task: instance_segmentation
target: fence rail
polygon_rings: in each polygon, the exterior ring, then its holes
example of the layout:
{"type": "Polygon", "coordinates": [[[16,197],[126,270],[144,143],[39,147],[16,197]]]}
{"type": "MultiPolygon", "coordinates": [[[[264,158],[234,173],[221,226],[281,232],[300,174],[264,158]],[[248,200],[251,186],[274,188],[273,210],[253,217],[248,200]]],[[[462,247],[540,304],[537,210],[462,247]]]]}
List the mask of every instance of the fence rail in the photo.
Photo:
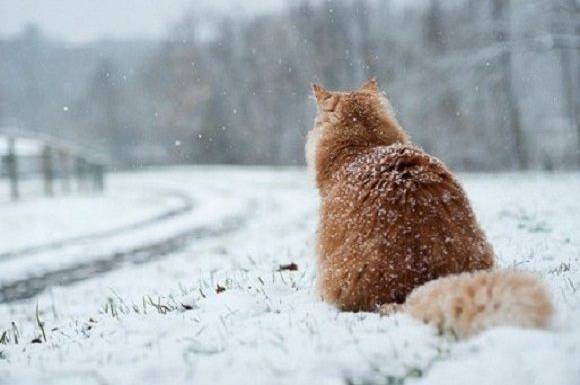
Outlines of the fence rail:
{"type": "Polygon", "coordinates": [[[1,167],[2,173],[8,180],[10,200],[17,201],[21,196],[20,183],[23,178],[38,177],[42,180],[43,191],[46,196],[54,196],[57,192],[68,193],[73,191],[72,179],[76,181],[76,190],[81,191],[91,191],[100,192],[105,190],[105,182],[106,166],[109,162],[105,155],[91,148],[45,134],[10,128],[0,128],[0,143],[5,146],[0,147],[1,167]],[[60,182],[60,188],[55,185],[60,182]]]}

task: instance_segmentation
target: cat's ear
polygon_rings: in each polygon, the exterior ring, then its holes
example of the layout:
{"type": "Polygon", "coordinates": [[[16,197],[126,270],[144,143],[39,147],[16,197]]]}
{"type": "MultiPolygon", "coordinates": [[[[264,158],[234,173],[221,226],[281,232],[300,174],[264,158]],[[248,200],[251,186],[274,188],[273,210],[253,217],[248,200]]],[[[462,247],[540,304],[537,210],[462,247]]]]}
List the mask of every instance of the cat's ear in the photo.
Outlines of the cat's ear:
{"type": "Polygon", "coordinates": [[[362,86],[360,90],[363,91],[369,91],[374,93],[378,93],[378,84],[376,78],[373,77],[366,81],[364,85],[362,86]]]}
{"type": "Polygon", "coordinates": [[[320,103],[327,99],[330,94],[330,93],[319,85],[313,83],[312,86],[313,92],[315,97],[317,101],[317,103],[320,103]]]}

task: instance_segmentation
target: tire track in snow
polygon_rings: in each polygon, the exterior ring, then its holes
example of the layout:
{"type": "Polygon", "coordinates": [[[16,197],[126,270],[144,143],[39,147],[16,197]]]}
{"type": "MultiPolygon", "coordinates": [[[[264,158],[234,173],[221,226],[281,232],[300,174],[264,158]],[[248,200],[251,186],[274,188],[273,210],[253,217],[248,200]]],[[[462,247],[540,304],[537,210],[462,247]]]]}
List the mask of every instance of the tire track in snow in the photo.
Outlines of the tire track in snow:
{"type": "Polygon", "coordinates": [[[242,228],[256,210],[257,204],[256,200],[251,200],[243,213],[225,219],[217,225],[201,225],[185,230],[165,239],[126,250],[103,255],[86,262],[60,269],[49,271],[41,275],[4,283],[0,287],[0,304],[33,298],[48,288],[57,285],[61,286],[68,285],[100,275],[124,266],[129,263],[136,264],[147,263],[183,250],[194,241],[220,236],[230,233],[242,228]]]}
{"type": "Polygon", "coordinates": [[[7,261],[16,257],[24,257],[66,247],[72,245],[89,241],[94,241],[103,239],[143,228],[151,225],[160,223],[191,212],[194,207],[194,200],[187,195],[177,191],[168,191],[166,195],[174,196],[182,201],[181,205],[141,221],[127,225],[96,233],[87,234],[75,237],[63,239],[43,244],[8,252],[0,253],[0,262],[7,261]]]}

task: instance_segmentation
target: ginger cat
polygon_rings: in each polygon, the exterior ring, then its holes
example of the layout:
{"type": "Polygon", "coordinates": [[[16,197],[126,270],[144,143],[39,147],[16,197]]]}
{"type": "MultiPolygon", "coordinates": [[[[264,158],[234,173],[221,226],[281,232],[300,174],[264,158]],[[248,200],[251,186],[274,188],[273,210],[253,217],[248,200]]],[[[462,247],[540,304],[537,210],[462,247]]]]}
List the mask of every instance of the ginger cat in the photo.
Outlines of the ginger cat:
{"type": "MultiPolygon", "coordinates": [[[[394,117],[388,101],[379,93],[375,79],[371,79],[361,89],[350,92],[331,92],[313,84],[318,110],[314,128],[309,132],[306,147],[307,164],[314,173],[321,200],[317,250],[318,258],[317,287],[324,300],[348,311],[375,311],[383,304],[385,311],[397,308],[396,304],[402,304],[413,290],[429,281],[455,274],[491,269],[494,264],[493,250],[479,226],[463,189],[443,163],[410,143],[407,136],[394,117]]],[[[434,314],[433,309],[426,309],[425,314],[415,306],[413,316],[435,324],[440,321],[426,314],[434,314]]],[[[468,280],[471,288],[473,278],[467,274],[456,279],[468,280]]],[[[458,330],[459,335],[467,335],[470,331],[458,330]]],[[[452,286],[444,282],[446,289],[452,290],[452,286]]],[[[428,294],[432,297],[433,289],[428,294]]]]}

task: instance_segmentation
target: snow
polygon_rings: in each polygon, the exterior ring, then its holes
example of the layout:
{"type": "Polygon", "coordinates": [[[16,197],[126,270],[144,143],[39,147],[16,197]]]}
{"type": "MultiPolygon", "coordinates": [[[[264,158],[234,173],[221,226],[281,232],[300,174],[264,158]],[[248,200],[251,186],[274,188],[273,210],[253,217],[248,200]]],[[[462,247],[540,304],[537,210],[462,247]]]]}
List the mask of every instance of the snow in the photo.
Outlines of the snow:
{"type": "MultiPolygon", "coordinates": [[[[67,239],[94,232],[91,221],[102,230],[140,222],[183,203],[183,196],[194,202],[192,210],[118,234],[80,240],[67,246],[0,261],[0,284],[43,273],[166,238],[195,226],[215,226],[235,216],[238,225],[190,239],[184,247],[146,263],[126,263],[95,278],[47,290],[34,299],[0,304],[0,336],[5,330],[10,341],[0,345],[0,384],[117,384],[197,383],[206,384],[250,383],[255,384],[445,384],[458,382],[472,384],[578,384],[580,376],[580,240],[577,230],[580,224],[580,174],[517,174],[461,175],[476,212],[497,253],[499,264],[537,272],[551,289],[559,313],[551,331],[537,331],[502,328],[489,331],[469,340],[458,342],[404,315],[384,317],[371,313],[341,313],[320,301],[313,290],[315,261],[313,255],[317,200],[313,187],[302,169],[228,168],[179,168],[115,175],[105,196],[71,198],[71,206],[81,210],[64,210],[69,199],[26,201],[20,206],[0,205],[4,221],[0,241],[21,237],[9,222],[34,211],[36,226],[44,225],[52,232],[50,218],[65,224],[58,236],[67,239]],[[36,344],[29,343],[42,334],[36,320],[36,304],[48,341],[36,344]],[[297,263],[298,271],[277,271],[281,264],[297,263]],[[14,327],[19,334],[19,344],[13,342],[14,327]],[[218,285],[226,290],[216,293],[218,285]]],[[[33,242],[47,241],[36,234],[33,242]]]]}
{"type": "Polygon", "coordinates": [[[0,233],[4,235],[0,240],[0,254],[9,253],[21,249],[72,238],[79,237],[134,225],[145,218],[157,216],[177,209],[184,204],[178,195],[162,191],[150,191],[137,195],[130,189],[119,189],[109,194],[101,195],[75,195],[68,197],[58,197],[54,199],[42,199],[34,198],[18,202],[14,204],[4,203],[1,208],[3,220],[0,224],[0,233]]]}

